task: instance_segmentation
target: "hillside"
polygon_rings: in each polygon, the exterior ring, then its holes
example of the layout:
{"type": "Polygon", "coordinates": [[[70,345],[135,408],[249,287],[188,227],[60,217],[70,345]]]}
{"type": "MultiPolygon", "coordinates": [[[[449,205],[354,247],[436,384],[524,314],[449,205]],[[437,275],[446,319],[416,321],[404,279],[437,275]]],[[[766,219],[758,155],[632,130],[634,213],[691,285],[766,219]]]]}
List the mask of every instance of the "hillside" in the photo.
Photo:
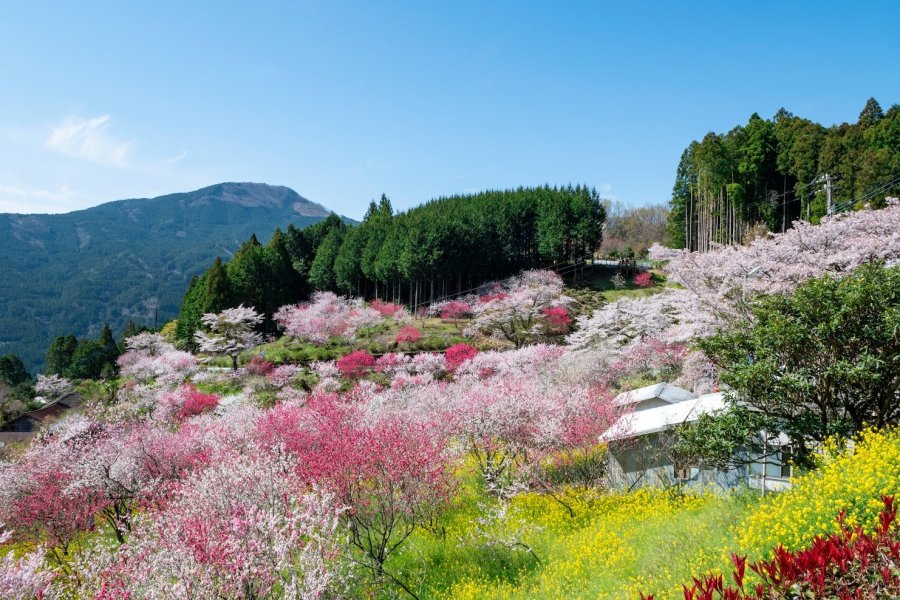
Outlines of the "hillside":
{"type": "Polygon", "coordinates": [[[153,325],[157,306],[159,323],[175,317],[190,278],[208,267],[216,255],[227,257],[253,233],[266,239],[276,227],[285,227],[291,223],[302,227],[322,220],[330,211],[285,187],[251,183],[223,183],[191,192],[172,194],[150,199],[133,199],[110,202],[89,209],[54,215],[0,214],[0,354],[17,353],[33,372],[41,367],[47,347],[55,336],[69,333],[96,336],[106,321],[117,333],[128,320],[153,325]]]}

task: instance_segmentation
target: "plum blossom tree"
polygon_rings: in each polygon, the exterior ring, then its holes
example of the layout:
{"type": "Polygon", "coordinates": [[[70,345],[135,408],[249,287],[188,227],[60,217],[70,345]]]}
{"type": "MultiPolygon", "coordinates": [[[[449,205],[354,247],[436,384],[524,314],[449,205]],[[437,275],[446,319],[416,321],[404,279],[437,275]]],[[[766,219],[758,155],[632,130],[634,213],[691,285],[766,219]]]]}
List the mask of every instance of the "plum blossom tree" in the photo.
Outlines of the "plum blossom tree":
{"type": "Polygon", "coordinates": [[[254,327],[262,322],[263,316],[250,307],[241,306],[227,309],[217,314],[211,313],[204,314],[201,321],[209,329],[209,333],[199,331],[195,335],[200,350],[213,356],[229,356],[232,360],[233,370],[237,370],[237,358],[242,351],[262,343],[262,336],[254,331],[254,327]]]}
{"type": "Polygon", "coordinates": [[[343,376],[348,379],[356,379],[364,376],[374,369],[376,365],[375,358],[365,350],[357,350],[342,357],[336,361],[337,367],[343,376]]]}
{"type": "Polygon", "coordinates": [[[396,341],[399,343],[405,343],[416,342],[420,340],[422,336],[421,331],[414,326],[410,325],[406,325],[399,330],[396,336],[396,341]]]}
{"type": "Polygon", "coordinates": [[[528,271],[519,276],[510,278],[492,288],[489,293],[479,297],[473,307],[473,319],[466,331],[471,335],[482,334],[508,340],[518,348],[553,330],[558,326],[560,314],[553,309],[564,308],[571,302],[571,298],[563,295],[563,283],[560,276],[550,271],[528,271]]]}
{"type": "Polygon", "coordinates": [[[66,568],[66,558],[78,544],[77,539],[82,532],[94,529],[95,525],[94,517],[104,506],[103,498],[92,490],[69,486],[73,477],[65,468],[62,453],[50,448],[45,452],[40,443],[30,449],[23,458],[13,464],[0,466],[0,519],[11,527],[17,540],[32,545],[46,544],[49,559],[61,568],[66,568]]]}
{"type": "Polygon", "coordinates": [[[338,503],[349,508],[342,516],[349,530],[351,543],[361,555],[360,561],[378,581],[387,579],[414,596],[407,584],[385,567],[386,561],[418,527],[429,526],[450,497],[450,476],[444,442],[434,435],[431,424],[404,422],[386,418],[366,419],[357,407],[368,400],[360,397],[355,404],[342,403],[335,394],[313,393],[304,405],[280,405],[272,409],[260,422],[259,436],[266,444],[282,447],[297,458],[295,470],[301,481],[317,485],[334,493],[338,503]]]}
{"type": "Polygon", "coordinates": [[[321,345],[334,337],[352,340],[358,328],[374,325],[382,321],[384,317],[375,309],[365,306],[360,299],[353,300],[342,298],[330,292],[315,292],[309,302],[281,307],[275,314],[275,320],[289,335],[308,340],[321,345]]]}
{"type": "MultiPolygon", "coordinates": [[[[34,551],[26,554],[18,559],[10,549],[0,560],[0,597],[9,600],[29,600],[42,597],[53,579],[53,573],[43,569],[43,548],[39,547],[34,551]]],[[[0,547],[12,538],[12,532],[4,532],[0,523],[0,547]]]]}
{"type": "Polygon", "coordinates": [[[131,543],[113,552],[98,551],[82,562],[84,569],[78,589],[85,596],[99,597],[184,598],[316,598],[341,591],[342,577],[335,564],[340,548],[340,508],[334,504],[334,495],[316,490],[301,492],[292,474],[296,460],[287,454],[256,448],[247,453],[221,452],[212,464],[177,490],[164,510],[146,515],[136,527],[131,543]]]}
{"type": "Polygon", "coordinates": [[[446,349],[444,354],[446,362],[446,369],[451,372],[457,369],[466,362],[472,359],[478,354],[478,350],[470,345],[462,343],[451,346],[446,349]]]}
{"type": "Polygon", "coordinates": [[[176,350],[174,346],[166,341],[160,334],[145,332],[125,339],[126,351],[117,360],[120,370],[120,374],[141,383],[155,382],[164,386],[181,382],[197,370],[197,360],[192,354],[176,350]]]}

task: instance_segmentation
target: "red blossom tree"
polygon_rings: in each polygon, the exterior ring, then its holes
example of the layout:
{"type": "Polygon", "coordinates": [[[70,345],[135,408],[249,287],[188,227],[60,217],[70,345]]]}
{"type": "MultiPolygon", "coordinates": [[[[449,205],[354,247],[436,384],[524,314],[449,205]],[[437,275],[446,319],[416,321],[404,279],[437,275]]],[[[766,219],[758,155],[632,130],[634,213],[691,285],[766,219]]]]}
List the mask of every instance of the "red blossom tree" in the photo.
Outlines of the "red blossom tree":
{"type": "Polygon", "coordinates": [[[467,344],[461,343],[449,347],[445,352],[446,369],[450,372],[455,371],[459,366],[475,357],[478,353],[477,349],[467,344]]]}
{"type": "Polygon", "coordinates": [[[411,325],[408,325],[401,328],[397,333],[396,340],[399,343],[412,342],[416,342],[421,339],[422,335],[419,329],[411,325]]]}
{"type": "Polygon", "coordinates": [[[643,288],[649,287],[653,285],[651,272],[647,271],[636,274],[633,279],[633,283],[637,286],[643,288]]]}
{"type": "Polygon", "coordinates": [[[256,355],[246,363],[245,367],[250,375],[267,376],[273,372],[275,368],[273,363],[266,360],[262,355],[256,355]]]}
{"type": "Polygon", "coordinates": [[[213,409],[218,405],[218,397],[214,394],[205,394],[194,389],[193,391],[189,392],[178,414],[180,418],[184,419],[189,417],[194,416],[213,409]]]}
{"type": "Polygon", "coordinates": [[[337,367],[345,378],[350,379],[356,379],[364,376],[376,367],[376,363],[375,359],[371,354],[364,350],[357,350],[338,359],[336,362],[337,367]]]}

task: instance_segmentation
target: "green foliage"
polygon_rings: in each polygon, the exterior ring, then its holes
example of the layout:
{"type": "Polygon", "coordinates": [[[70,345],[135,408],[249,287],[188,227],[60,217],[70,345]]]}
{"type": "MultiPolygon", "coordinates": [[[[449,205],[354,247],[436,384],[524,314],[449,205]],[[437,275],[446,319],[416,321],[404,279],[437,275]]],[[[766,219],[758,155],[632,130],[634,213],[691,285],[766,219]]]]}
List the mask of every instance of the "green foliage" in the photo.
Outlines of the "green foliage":
{"type": "Polygon", "coordinates": [[[30,381],[31,377],[22,361],[17,355],[11,354],[0,356],[0,380],[14,387],[24,382],[30,381]]]}
{"type": "Polygon", "coordinates": [[[792,438],[801,461],[808,459],[808,442],[820,442],[832,435],[848,435],[869,425],[881,427],[900,421],[900,267],[885,268],[878,264],[868,264],[839,279],[827,277],[811,280],[800,286],[792,296],[781,295],[759,298],[752,304],[753,326],[738,325],[700,342],[701,349],[723,370],[722,379],[735,390],[739,399],[773,421],[773,430],[783,431],[792,438]]]}
{"type": "Polygon", "coordinates": [[[73,334],[57,337],[51,344],[47,352],[46,359],[46,373],[50,374],[63,375],[69,368],[72,362],[75,351],[78,345],[78,340],[73,334]]]}
{"type": "Polygon", "coordinates": [[[726,410],[711,414],[703,414],[695,421],[683,424],[677,428],[677,439],[674,451],[684,464],[692,464],[711,469],[728,470],[751,463],[750,455],[739,450],[750,448],[755,436],[771,425],[765,416],[740,405],[734,405],[726,410]]]}
{"type": "MultiPolygon", "coordinates": [[[[226,299],[228,304],[251,306],[265,315],[263,330],[269,334],[275,331],[272,315],[280,306],[302,300],[311,290],[326,290],[366,297],[387,298],[414,306],[446,295],[467,290],[487,280],[504,277],[524,269],[586,258],[600,245],[606,212],[595,191],[582,186],[557,188],[545,186],[436,199],[396,216],[386,195],[370,205],[362,224],[353,228],[335,214],[304,229],[290,226],[285,234],[277,230],[268,246],[262,246],[253,235],[225,266],[218,260],[206,273],[192,281],[183,299],[177,325],[177,338],[181,346],[191,346],[202,315],[219,307],[226,299]]],[[[440,345],[426,339],[421,346],[440,345]]],[[[377,345],[376,351],[386,351],[387,346],[377,345]]]]}

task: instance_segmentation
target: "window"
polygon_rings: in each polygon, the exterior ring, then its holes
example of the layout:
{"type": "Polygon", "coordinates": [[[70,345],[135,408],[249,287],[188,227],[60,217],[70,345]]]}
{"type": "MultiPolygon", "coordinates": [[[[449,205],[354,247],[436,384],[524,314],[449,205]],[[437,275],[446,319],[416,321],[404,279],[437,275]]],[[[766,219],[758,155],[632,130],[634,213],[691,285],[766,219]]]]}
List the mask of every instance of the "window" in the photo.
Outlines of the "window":
{"type": "Polygon", "coordinates": [[[790,478],[792,475],[792,449],[790,445],[781,446],[780,459],[781,471],[780,475],[784,478],[790,478]]]}

